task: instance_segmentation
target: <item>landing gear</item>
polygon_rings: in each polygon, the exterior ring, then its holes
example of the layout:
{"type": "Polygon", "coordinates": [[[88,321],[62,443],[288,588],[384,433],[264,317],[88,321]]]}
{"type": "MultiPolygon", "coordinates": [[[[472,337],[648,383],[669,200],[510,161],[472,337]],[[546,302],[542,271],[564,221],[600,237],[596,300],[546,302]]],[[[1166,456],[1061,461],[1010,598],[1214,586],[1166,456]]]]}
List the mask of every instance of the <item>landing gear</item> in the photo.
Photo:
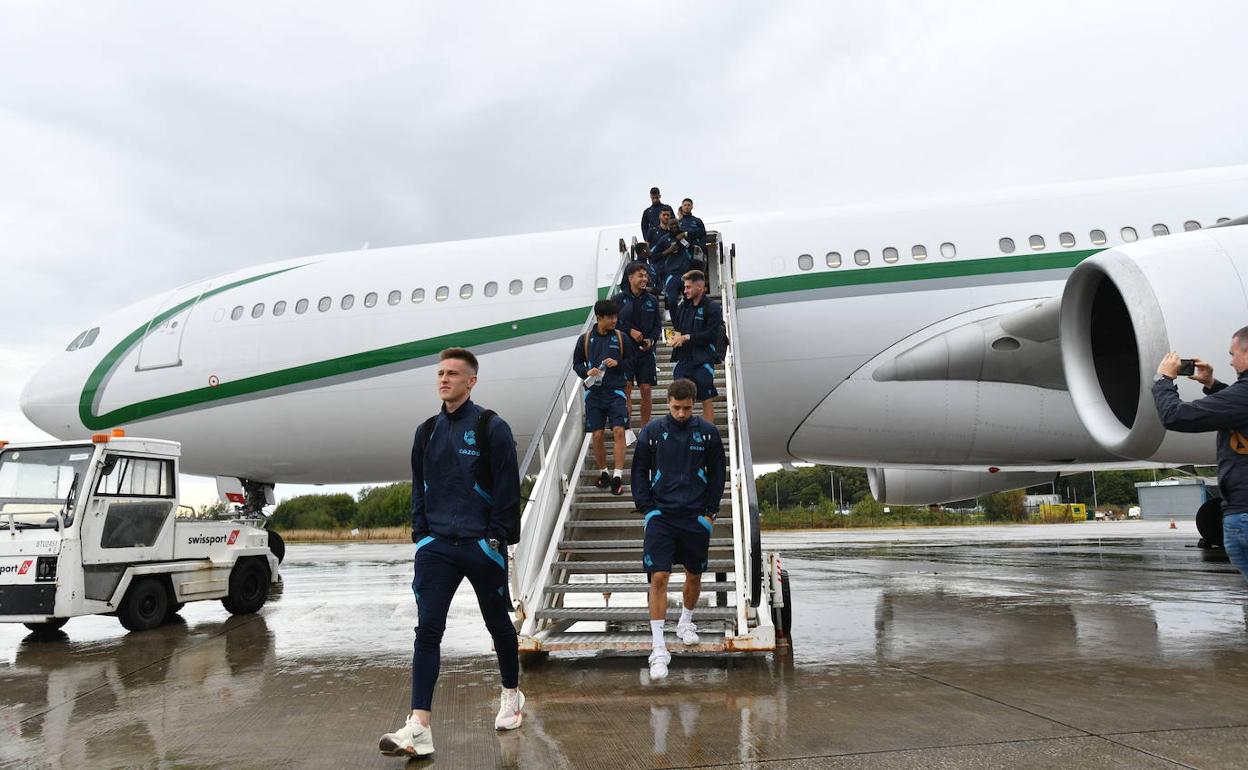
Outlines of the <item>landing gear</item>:
{"type": "Polygon", "coordinates": [[[244,518],[263,518],[263,510],[265,506],[275,504],[274,483],[252,481],[247,479],[238,479],[242,485],[244,499],[240,512],[244,518]]]}
{"type": "Polygon", "coordinates": [[[1223,512],[1221,500],[1214,498],[1206,501],[1198,510],[1196,516],[1196,525],[1201,538],[1197,544],[1199,548],[1214,549],[1223,549],[1223,531],[1222,524],[1223,512]]]}

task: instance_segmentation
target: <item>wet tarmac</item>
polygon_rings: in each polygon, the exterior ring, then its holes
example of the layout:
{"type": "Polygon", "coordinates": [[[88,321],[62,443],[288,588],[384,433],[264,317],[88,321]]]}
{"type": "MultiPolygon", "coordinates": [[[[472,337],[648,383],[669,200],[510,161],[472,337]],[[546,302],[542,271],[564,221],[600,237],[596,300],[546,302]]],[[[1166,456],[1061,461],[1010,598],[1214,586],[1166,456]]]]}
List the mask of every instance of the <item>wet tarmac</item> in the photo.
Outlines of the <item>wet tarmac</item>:
{"type": "Polygon", "coordinates": [[[410,594],[410,545],[291,546],[282,593],[257,616],[229,618],[218,603],[189,604],[178,623],[142,634],[126,634],[112,617],[75,618],[58,641],[34,641],[20,626],[0,625],[0,767],[337,768],[595,768],[701,767],[820,768],[1248,768],[1248,586],[1230,565],[1195,548],[1194,526],[1169,531],[1163,522],[1123,522],[1048,526],[772,534],[764,545],[782,553],[793,580],[794,644],[792,655],[674,660],[669,682],[651,686],[639,658],[552,660],[523,672],[526,712],[521,730],[500,736],[491,729],[498,698],[494,661],[470,591],[457,596],[450,620],[434,717],[435,758],[411,763],[376,755],[376,737],[400,724],[406,710],[414,608],[410,594]]]}

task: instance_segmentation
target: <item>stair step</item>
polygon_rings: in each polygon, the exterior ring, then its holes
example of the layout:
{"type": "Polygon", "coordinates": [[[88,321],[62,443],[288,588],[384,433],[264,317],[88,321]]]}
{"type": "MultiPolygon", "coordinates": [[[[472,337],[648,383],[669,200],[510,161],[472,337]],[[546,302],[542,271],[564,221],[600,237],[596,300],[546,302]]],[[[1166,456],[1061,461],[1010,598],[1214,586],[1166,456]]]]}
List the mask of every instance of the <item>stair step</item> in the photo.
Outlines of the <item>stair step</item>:
{"type": "MultiPolygon", "coordinates": [[[[642,565],[640,558],[624,560],[561,560],[552,563],[552,571],[565,571],[575,574],[643,574],[647,571],[642,565]]],[[[732,573],[735,568],[734,560],[730,558],[709,560],[706,573],[732,573]]]]}
{"type": "MultiPolygon", "coordinates": [[[[594,550],[635,550],[639,552],[643,546],[643,539],[629,539],[627,540],[561,540],[558,546],[560,551],[594,550]]],[[[722,548],[732,549],[733,543],[732,538],[711,538],[709,547],[713,549],[722,548]]]]}
{"type": "MultiPolygon", "coordinates": [[[[619,632],[613,633],[563,632],[546,636],[541,639],[541,649],[550,652],[602,651],[619,652],[637,652],[647,656],[652,648],[652,638],[649,632],[619,632]]],[[[699,645],[685,645],[676,639],[674,629],[664,635],[669,650],[680,653],[721,653],[727,651],[723,630],[699,630],[699,645]]],[[[674,658],[673,665],[678,665],[674,658]]]]}
{"type": "MultiPolygon", "coordinates": [[[[632,583],[578,583],[551,585],[545,588],[545,593],[643,593],[648,591],[649,584],[641,582],[632,583]]],[[[730,592],[735,590],[736,585],[735,581],[704,581],[701,585],[701,590],[705,593],[730,592]]],[[[674,580],[669,585],[670,593],[680,593],[682,583],[674,580]]]]}
{"type": "MultiPolygon", "coordinates": [[[[647,607],[569,607],[540,609],[536,611],[535,616],[538,620],[571,621],[605,621],[612,622],[645,621],[649,619],[649,611],[647,607]]],[[[695,623],[713,620],[730,620],[735,618],[737,611],[735,607],[707,607],[699,606],[695,612],[695,623]]],[[[680,607],[668,606],[668,620],[678,620],[681,612],[680,607]]]]}
{"type": "MultiPolygon", "coordinates": [[[[606,529],[639,528],[644,527],[644,519],[639,516],[634,518],[624,519],[573,520],[566,523],[566,528],[577,529],[606,529]]],[[[715,529],[724,528],[731,529],[732,523],[730,519],[717,519],[714,523],[715,529]]]]}

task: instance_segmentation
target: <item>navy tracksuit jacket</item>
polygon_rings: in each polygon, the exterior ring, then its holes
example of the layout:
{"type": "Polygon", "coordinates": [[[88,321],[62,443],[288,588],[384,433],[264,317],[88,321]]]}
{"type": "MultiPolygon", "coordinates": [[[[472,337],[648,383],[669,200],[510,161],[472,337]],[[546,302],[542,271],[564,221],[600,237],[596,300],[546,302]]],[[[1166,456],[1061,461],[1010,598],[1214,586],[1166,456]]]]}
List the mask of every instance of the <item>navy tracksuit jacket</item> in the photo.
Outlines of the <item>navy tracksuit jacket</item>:
{"type": "Polygon", "coordinates": [[[673,350],[672,360],[682,363],[687,367],[696,367],[707,363],[713,366],[719,352],[716,347],[718,338],[723,325],[722,311],[718,303],[703,294],[700,304],[695,305],[687,299],[681,301],[672,314],[673,327],[678,333],[690,335],[690,340],[673,350]]]}
{"type": "Polygon", "coordinates": [[[650,206],[643,210],[641,221],[641,228],[642,238],[648,243],[653,243],[651,235],[659,226],[661,211],[666,210],[674,216],[674,212],[670,205],[660,202],[650,206]]]}
{"type": "Polygon", "coordinates": [[[1226,514],[1248,512],[1248,372],[1239,375],[1235,383],[1229,385],[1219,382],[1204,390],[1206,397],[1190,402],[1180,400],[1175,382],[1164,377],[1153,384],[1154,399],[1162,424],[1169,430],[1188,433],[1217,431],[1218,482],[1226,514]]]}
{"type": "Polygon", "coordinates": [[[590,396],[610,394],[618,390],[622,396],[626,385],[626,368],[631,359],[631,351],[625,342],[626,348],[622,350],[619,343],[621,337],[626,337],[623,331],[612,330],[605,335],[600,335],[596,323],[590,331],[589,358],[585,357],[585,342],[583,334],[577,337],[573,360],[573,367],[577,375],[584,381],[590,368],[598,368],[605,373],[602,382],[588,389],[590,396]],[[609,368],[602,367],[602,362],[608,358],[616,360],[619,365],[609,368]]]}
{"type": "Polygon", "coordinates": [[[489,423],[491,490],[482,489],[478,481],[477,464],[480,460],[479,439],[475,434],[480,408],[469,399],[452,413],[447,413],[444,405],[433,426],[426,455],[422,448],[423,440],[421,428],[417,429],[411,455],[413,480],[411,505],[412,541],[429,534],[454,542],[494,538],[506,544],[508,531],[502,522],[518,520],[520,501],[519,471],[514,438],[509,425],[497,414],[489,423]]]}
{"type": "Polygon", "coordinates": [[[630,485],[637,510],[644,512],[659,510],[665,515],[714,515],[718,513],[724,490],[725,470],[725,455],[720,433],[714,425],[695,415],[681,424],[669,414],[651,422],[641,431],[635,445],[630,485]]]}
{"type": "Polygon", "coordinates": [[[679,219],[679,228],[687,233],[687,239],[691,247],[696,246],[705,250],[706,229],[704,224],[701,219],[691,214],[679,219]]]}
{"type": "Polygon", "coordinates": [[[641,332],[644,338],[656,343],[661,334],[661,315],[657,299],[647,291],[642,293],[640,297],[634,296],[629,288],[614,295],[613,300],[620,308],[616,327],[622,332],[627,340],[633,342],[630,332],[635,329],[641,332]]]}

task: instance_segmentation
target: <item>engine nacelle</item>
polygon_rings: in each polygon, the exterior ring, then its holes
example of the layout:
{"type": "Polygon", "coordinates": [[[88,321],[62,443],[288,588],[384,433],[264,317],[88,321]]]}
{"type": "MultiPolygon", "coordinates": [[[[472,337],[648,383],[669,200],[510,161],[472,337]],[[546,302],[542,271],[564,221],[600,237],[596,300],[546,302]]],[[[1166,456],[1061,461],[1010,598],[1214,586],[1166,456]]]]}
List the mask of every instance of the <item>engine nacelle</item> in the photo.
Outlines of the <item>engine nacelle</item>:
{"type": "MultiPolygon", "coordinates": [[[[1213,463],[1215,445],[1210,435],[1167,432],[1160,423],[1150,389],[1158,363],[1170,349],[1185,357],[1199,357],[1214,364],[1216,377],[1230,383],[1236,376],[1226,363],[1225,352],[1232,333],[1248,323],[1248,226],[1232,226],[1166,236],[1116,247],[1086,260],[1076,267],[1066,283],[1061,306],[1060,333],[1063,368],[1076,412],[1094,441],[1107,451],[1123,458],[1171,463],[1213,463]]],[[[1179,392],[1186,401],[1202,396],[1200,385],[1180,377],[1179,392]]]]}
{"type": "Polygon", "coordinates": [[[937,504],[970,499],[982,495],[1022,488],[1052,481],[1058,476],[1053,472],[987,472],[885,468],[868,468],[868,479],[872,494],[878,502],[901,505],[916,505],[937,504]]]}

